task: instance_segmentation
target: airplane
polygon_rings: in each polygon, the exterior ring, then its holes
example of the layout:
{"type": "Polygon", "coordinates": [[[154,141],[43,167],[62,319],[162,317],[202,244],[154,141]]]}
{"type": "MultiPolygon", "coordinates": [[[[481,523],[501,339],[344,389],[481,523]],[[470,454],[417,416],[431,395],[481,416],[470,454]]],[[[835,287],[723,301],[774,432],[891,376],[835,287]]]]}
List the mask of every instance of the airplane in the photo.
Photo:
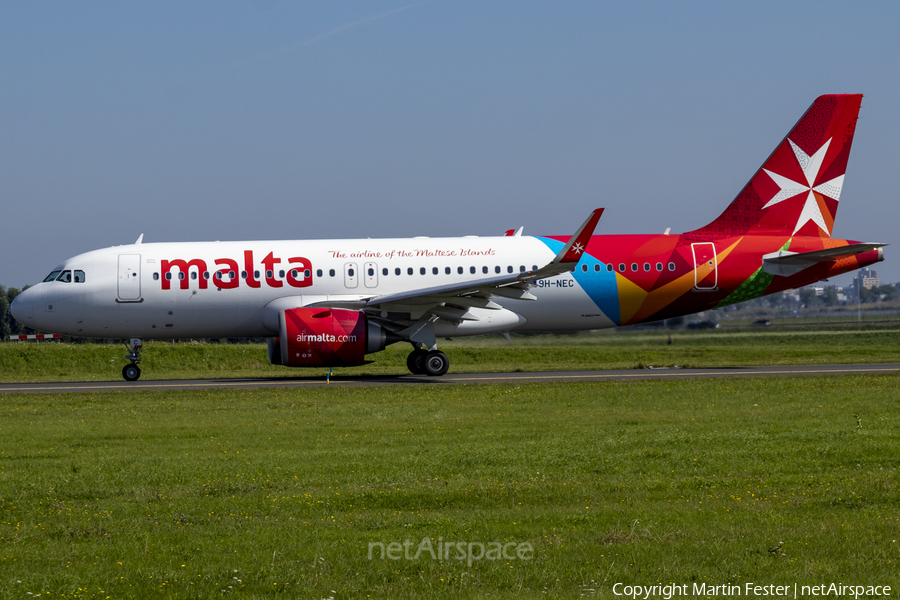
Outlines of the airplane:
{"type": "Polygon", "coordinates": [[[439,376],[448,371],[450,358],[438,349],[436,339],[492,333],[593,330],[651,322],[696,313],[803,286],[882,261],[884,244],[831,238],[862,94],[819,96],[722,214],[707,225],[682,234],[592,235],[604,209],[595,209],[572,236],[524,236],[521,229],[490,237],[157,243],[142,243],[143,233],[134,244],[91,251],[63,261],[43,281],[18,295],[10,307],[14,318],[30,328],[73,336],[125,339],[128,352],[122,374],[128,382],[140,378],[140,351],[146,339],[267,337],[270,363],[291,367],[358,366],[391,343],[406,342],[413,347],[406,364],[412,373],[439,376]]]}

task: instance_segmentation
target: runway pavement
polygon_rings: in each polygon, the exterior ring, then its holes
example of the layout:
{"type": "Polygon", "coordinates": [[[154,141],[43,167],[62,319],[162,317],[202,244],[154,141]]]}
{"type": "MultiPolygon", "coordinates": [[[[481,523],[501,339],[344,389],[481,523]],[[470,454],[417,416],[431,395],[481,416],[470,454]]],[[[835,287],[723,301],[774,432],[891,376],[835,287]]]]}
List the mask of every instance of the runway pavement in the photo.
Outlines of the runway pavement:
{"type": "Polygon", "coordinates": [[[900,372],[900,363],[880,364],[776,366],[766,367],[735,367],[696,369],[656,368],[625,370],[615,370],[453,374],[436,377],[408,375],[398,376],[333,376],[329,383],[323,373],[315,376],[241,379],[145,380],[129,383],[124,381],[29,383],[0,384],[0,393],[46,393],[208,389],[227,388],[238,389],[337,385],[345,386],[412,385],[448,385],[457,384],[594,381],[615,380],[620,381],[656,379],[744,377],[757,377],[803,375],[809,376],[822,375],[885,374],[900,372]]]}

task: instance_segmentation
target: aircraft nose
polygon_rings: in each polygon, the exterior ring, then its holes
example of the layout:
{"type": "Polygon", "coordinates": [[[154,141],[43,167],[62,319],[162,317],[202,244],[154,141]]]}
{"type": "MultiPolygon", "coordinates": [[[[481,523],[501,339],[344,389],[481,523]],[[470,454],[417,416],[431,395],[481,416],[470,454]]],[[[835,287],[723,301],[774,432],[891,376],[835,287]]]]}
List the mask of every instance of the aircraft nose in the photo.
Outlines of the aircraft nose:
{"type": "Polygon", "coordinates": [[[29,288],[18,295],[14,298],[9,308],[10,312],[15,319],[20,323],[27,326],[33,325],[33,321],[34,305],[37,299],[36,294],[33,289],[29,288]]]}

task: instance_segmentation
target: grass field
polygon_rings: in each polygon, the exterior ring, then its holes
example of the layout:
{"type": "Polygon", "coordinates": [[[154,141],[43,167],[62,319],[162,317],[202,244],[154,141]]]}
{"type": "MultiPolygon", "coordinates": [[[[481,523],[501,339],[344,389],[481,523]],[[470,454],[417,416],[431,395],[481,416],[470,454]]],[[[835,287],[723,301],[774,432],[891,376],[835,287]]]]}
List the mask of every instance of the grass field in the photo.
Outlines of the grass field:
{"type": "MultiPolygon", "coordinates": [[[[900,328],[896,325],[851,325],[825,329],[811,326],[734,329],[710,331],[609,331],[571,335],[514,336],[511,344],[498,335],[439,342],[451,359],[451,372],[532,371],[645,368],[651,366],[705,367],[790,364],[892,362],[900,361],[900,328]]],[[[325,369],[293,369],[269,365],[267,350],[264,344],[149,343],[143,348],[142,379],[165,379],[217,377],[290,377],[324,374],[325,369]]],[[[0,382],[103,380],[119,380],[126,361],[124,346],[103,344],[5,343],[0,344],[0,382]]],[[[336,376],[370,374],[397,375],[408,374],[405,362],[410,346],[402,343],[388,347],[386,351],[370,356],[374,363],[360,367],[335,369],[336,376]]]]}
{"type": "Polygon", "coordinates": [[[232,596],[244,598],[613,597],[612,584],[817,584],[900,585],[900,377],[891,375],[563,384],[349,388],[0,396],[0,598],[208,598],[232,596]],[[414,554],[421,544],[464,543],[465,560],[434,558],[425,550],[417,560],[380,558],[378,546],[408,542],[414,554]],[[513,559],[468,559],[493,542],[503,543],[513,559]]]}

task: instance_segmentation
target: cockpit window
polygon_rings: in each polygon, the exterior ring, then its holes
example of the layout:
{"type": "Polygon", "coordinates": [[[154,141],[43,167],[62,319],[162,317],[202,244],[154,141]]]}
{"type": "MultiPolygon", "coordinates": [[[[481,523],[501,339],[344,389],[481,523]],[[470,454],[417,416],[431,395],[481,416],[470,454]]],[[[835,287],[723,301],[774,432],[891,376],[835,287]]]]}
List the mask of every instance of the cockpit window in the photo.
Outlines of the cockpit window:
{"type": "Polygon", "coordinates": [[[85,282],[85,272],[81,270],[75,270],[74,273],[75,276],[74,281],[77,283],[81,283],[85,282]]]}
{"type": "Polygon", "coordinates": [[[72,274],[71,270],[65,270],[57,277],[57,281],[68,283],[72,282],[72,274]]]}
{"type": "Polygon", "coordinates": [[[43,282],[47,282],[54,281],[60,273],[62,271],[58,270],[55,270],[50,273],[43,281],[43,282]]]}

